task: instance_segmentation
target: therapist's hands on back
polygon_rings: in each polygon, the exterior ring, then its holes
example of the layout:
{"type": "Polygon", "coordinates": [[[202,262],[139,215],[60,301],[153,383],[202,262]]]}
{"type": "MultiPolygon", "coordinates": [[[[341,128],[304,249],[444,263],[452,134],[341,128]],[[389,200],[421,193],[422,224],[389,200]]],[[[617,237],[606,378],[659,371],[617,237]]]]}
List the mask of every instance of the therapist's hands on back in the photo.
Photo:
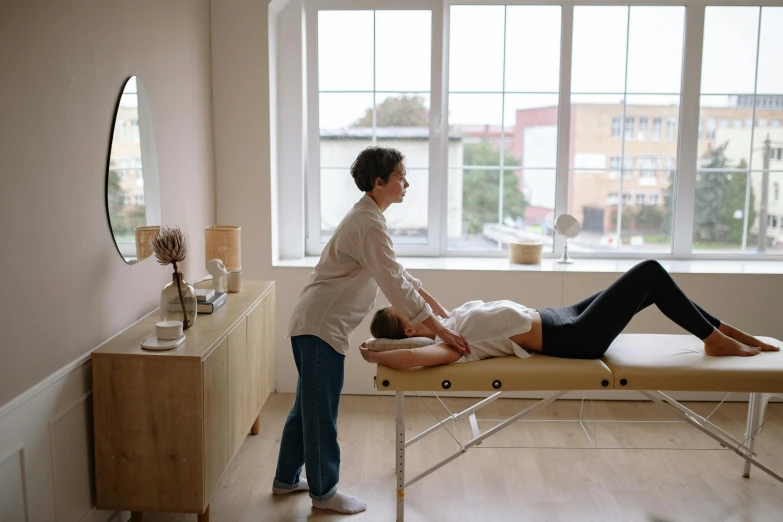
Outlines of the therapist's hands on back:
{"type": "Polygon", "coordinates": [[[469,355],[471,352],[470,347],[463,335],[462,335],[447,328],[443,328],[443,331],[437,334],[440,339],[441,339],[447,344],[457,349],[461,355],[469,355]]]}
{"type": "Polygon", "coordinates": [[[424,325],[445,343],[457,349],[461,355],[467,355],[471,353],[470,347],[464,336],[445,327],[441,324],[439,320],[432,315],[423,321],[424,325]]]}

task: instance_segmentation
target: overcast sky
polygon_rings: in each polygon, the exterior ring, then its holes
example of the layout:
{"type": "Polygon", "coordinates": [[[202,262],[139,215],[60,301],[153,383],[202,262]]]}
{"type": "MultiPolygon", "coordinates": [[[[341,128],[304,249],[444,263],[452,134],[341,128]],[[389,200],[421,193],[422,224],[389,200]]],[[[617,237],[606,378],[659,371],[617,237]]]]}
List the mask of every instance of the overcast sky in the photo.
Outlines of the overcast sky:
{"type": "MultiPolygon", "coordinates": [[[[508,126],[516,109],[556,104],[559,78],[561,7],[553,6],[451,6],[449,90],[483,93],[450,95],[450,123],[499,124],[504,111],[508,126]],[[504,70],[506,91],[551,94],[507,94],[503,112],[501,95],[486,93],[504,91],[504,70]]],[[[626,49],[628,54],[627,89],[629,93],[665,93],[671,96],[634,97],[634,103],[677,103],[681,84],[685,7],[576,6],[574,14],[572,89],[574,101],[619,102],[626,85],[626,49]]],[[[376,11],[374,21],[372,11],[323,11],[319,13],[319,87],[321,91],[369,90],[405,92],[430,90],[431,13],[427,11],[376,11]]],[[[759,27],[759,7],[708,7],[706,12],[702,82],[702,94],[754,93],[756,52],[759,45],[758,93],[783,94],[783,7],[764,7],[759,27]]],[[[350,124],[372,106],[372,93],[321,94],[320,119],[322,128],[339,128],[350,124]]],[[[709,104],[725,103],[725,97],[714,97],[709,104]]],[[[378,95],[378,102],[388,94],[378,95]]]]}

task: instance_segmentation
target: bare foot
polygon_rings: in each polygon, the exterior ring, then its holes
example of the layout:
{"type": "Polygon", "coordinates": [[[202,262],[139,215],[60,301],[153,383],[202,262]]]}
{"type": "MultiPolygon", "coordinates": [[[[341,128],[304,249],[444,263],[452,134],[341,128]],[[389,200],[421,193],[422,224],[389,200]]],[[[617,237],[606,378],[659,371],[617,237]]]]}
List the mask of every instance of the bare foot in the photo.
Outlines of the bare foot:
{"type": "Polygon", "coordinates": [[[762,351],[779,351],[780,348],[763,342],[757,338],[750,335],[726,323],[721,323],[719,331],[725,335],[747,346],[759,348],[762,351]]]}
{"type": "Polygon", "coordinates": [[[742,344],[737,341],[726,336],[712,340],[705,339],[704,346],[705,354],[711,356],[753,356],[759,354],[761,350],[757,347],[752,347],[742,344]]]}

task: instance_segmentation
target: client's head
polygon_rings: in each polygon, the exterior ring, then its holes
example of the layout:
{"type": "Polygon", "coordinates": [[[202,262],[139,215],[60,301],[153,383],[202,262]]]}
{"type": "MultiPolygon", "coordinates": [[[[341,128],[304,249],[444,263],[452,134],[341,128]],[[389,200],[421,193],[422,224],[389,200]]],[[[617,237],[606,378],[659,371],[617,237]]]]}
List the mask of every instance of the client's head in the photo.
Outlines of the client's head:
{"type": "Polygon", "coordinates": [[[403,320],[390,306],[379,309],[375,314],[371,322],[370,331],[374,338],[397,339],[403,339],[407,337],[403,320]]]}
{"type": "Polygon", "coordinates": [[[416,325],[412,325],[405,317],[397,312],[393,306],[389,306],[380,309],[376,312],[371,323],[370,330],[374,338],[397,339],[403,339],[409,337],[427,337],[434,338],[435,336],[424,324],[420,323],[416,325]]]}

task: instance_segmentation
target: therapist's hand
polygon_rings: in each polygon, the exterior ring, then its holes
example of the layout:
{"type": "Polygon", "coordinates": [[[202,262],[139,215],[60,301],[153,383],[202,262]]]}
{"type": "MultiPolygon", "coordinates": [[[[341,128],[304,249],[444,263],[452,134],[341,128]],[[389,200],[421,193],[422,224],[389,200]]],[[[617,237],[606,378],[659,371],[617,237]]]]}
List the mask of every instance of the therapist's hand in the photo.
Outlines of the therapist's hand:
{"type": "Polygon", "coordinates": [[[439,338],[443,340],[447,344],[451,345],[459,351],[461,355],[469,355],[471,352],[470,347],[466,340],[462,335],[447,328],[443,328],[442,331],[437,334],[439,338]]]}

